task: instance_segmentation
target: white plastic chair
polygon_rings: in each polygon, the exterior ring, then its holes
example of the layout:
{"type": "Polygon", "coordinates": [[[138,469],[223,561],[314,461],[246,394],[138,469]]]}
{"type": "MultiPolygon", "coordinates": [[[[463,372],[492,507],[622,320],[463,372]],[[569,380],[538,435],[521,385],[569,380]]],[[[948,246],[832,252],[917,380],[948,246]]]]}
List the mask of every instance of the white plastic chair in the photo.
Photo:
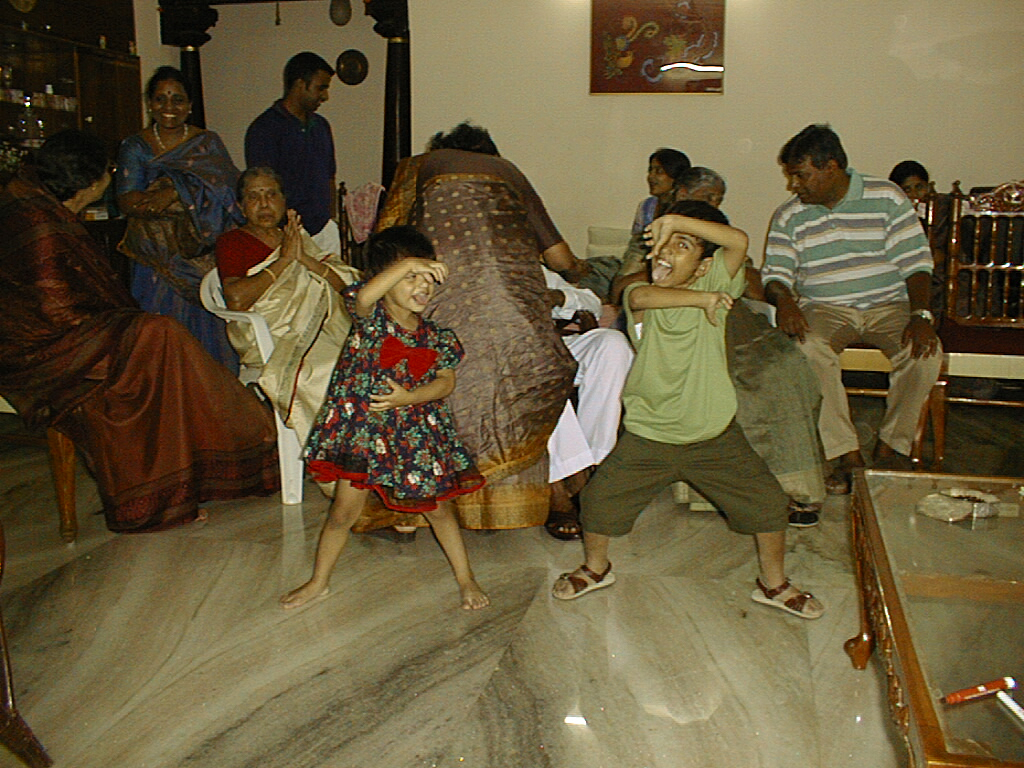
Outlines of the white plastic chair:
{"type": "MultiPolygon", "coordinates": [[[[275,346],[267,322],[259,313],[251,311],[234,311],[227,308],[218,272],[214,269],[205,275],[200,286],[200,300],[206,309],[224,320],[248,323],[252,326],[260,356],[264,364],[269,360],[275,346]]],[[[286,426],[274,408],[277,429],[282,499],[283,504],[301,504],[303,497],[303,482],[304,466],[301,455],[302,447],[295,431],[286,426]]],[[[243,367],[238,375],[241,382],[246,385],[259,379],[259,370],[243,367]]]]}

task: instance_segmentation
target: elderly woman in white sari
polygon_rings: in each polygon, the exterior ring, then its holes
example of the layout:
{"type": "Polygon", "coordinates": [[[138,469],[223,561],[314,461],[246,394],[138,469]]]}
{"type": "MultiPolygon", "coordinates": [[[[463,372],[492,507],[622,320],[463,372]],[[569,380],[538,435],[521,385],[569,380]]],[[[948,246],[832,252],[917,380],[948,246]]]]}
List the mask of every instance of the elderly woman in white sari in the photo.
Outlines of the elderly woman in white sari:
{"type": "MultiPolygon", "coordinates": [[[[344,287],[358,279],[358,272],[343,263],[337,255],[323,252],[303,229],[298,214],[285,208],[285,198],[280,178],[271,168],[258,167],[245,170],[238,182],[238,198],[247,223],[220,236],[216,246],[216,258],[226,303],[231,310],[253,310],[267,320],[276,347],[257,381],[287,425],[297,431],[303,443],[325,396],[327,385],[351,325],[339,294],[344,287]]],[[[250,326],[244,324],[230,323],[227,332],[245,367],[263,365],[250,326]]]]}

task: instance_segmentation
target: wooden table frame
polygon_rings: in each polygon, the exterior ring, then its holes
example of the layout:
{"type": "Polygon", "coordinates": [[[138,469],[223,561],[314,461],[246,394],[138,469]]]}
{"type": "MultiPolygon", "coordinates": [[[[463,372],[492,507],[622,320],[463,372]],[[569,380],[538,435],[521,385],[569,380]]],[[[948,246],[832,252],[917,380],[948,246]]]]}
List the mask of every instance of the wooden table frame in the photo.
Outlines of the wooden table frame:
{"type": "MultiPolygon", "coordinates": [[[[0,742],[27,765],[31,768],[46,768],[52,765],[53,761],[18,711],[15,700],[12,674],[2,616],[0,616],[0,742]]],[[[5,562],[5,543],[2,526],[0,526],[0,578],[2,578],[5,562]]]]}
{"type": "MultiPolygon", "coordinates": [[[[864,670],[876,645],[887,680],[887,699],[892,719],[908,750],[911,765],[932,768],[969,768],[977,766],[1008,768],[1024,768],[1024,763],[1000,761],[981,756],[949,753],[921,667],[898,594],[894,577],[890,570],[881,530],[872,509],[869,490],[864,469],[855,471],[851,522],[853,551],[860,597],[860,631],[844,643],[844,648],[856,670],[864,670]]],[[[886,475],[914,477],[921,474],[891,472],[886,475]]],[[[981,482],[1007,478],[976,478],[981,482]]],[[[949,587],[939,584],[929,588],[943,590],[949,587]]]]}

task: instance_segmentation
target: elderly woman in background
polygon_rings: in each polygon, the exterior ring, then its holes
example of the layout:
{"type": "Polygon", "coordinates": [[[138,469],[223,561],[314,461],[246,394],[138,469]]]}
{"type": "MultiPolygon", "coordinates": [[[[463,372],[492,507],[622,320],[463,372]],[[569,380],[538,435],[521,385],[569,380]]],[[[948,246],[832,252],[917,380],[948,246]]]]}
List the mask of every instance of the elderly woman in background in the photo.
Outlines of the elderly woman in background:
{"type": "Polygon", "coordinates": [[[541,525],[549,513],[547,442],[571,392],[576,363],[555,329],[541,263],[575,282],[587,271],[584,263],[578,261],[550,219],[539,196],[516,166],[501,157],[486,130],[464,123],[447,133],[435,134],[426,153],[401,162],[377,227],[414,224],[433,242],[438,258],[450,268],[448,279],[438,287],[425,315],[456,332],[467,354],[459,369],[459,384],[448,399],[454,413],[459,437],[476,459],[477,465],[488,481],[484,489],[456,500],[462,525],[469,528],[496,529],[541,525]]]}
{"type": "Polygon", "coordinates": [[[212,252],[218,235],[243,221],[235,200],[235,187],[239,174],[218,134],[187,124],[191,109],[191,96],[181,71],[167,66],[158,68],[147,84],[146,95],[152,121],[149,127],[123,141],[119,152],[116,184],[119,208],[128,216],[128,228],[119,249],[134,260],[132,292],[144,310],[176,318],[197,337],[211,355],[237,373],[239,361],[226,336],[224,322],[201,307],[198,291],[200,280],[215,264],[212,252]]]}
{"type": "Polygon", "coordinates": [[[296,212],[286,209],[281,177],[268,166],[247,169],[238,180],[238,197],[246,223],[221,235],[216,244],[216,261],[228,309],[256,311],[266,319],[276,347],[268,363],[263,365],[250,325],[230,322],[227,332],[245,367],[262,367],[259,383],[286,424],[297,431],[303,443],[322,404],[329,380],[352,324],[338,293],[359,278],[358,272],[343,263],[337,255],[323,252],[305,231],[296,212]]]}
{"type": "Polygon", "coordinates": [[[0,316],[0,392],[32,427],[52,427],[72,438],[96,478],[108,528],[118,532],[154,531],[189,522],[201,516],[200,501],[270,494],[279,488],[275,431],[272,415],[176,321],[140,311],[76,216],[84,207],[101,198],[110,181],[104,147],[98,139],[77,131],[65,131],[51,137],[0,196],[0,223],[6,236],[0,244],[0,298],[6,310],[0,316]]]}
{"type": "Polygon", "coordinates": [[[673,194],[673,200],[697,200],[707,202],[715,207],[720,208],[727,190],[724,178],[717,172],[712,169],[700,166],[690,168],[678,177],[673,194]]]}

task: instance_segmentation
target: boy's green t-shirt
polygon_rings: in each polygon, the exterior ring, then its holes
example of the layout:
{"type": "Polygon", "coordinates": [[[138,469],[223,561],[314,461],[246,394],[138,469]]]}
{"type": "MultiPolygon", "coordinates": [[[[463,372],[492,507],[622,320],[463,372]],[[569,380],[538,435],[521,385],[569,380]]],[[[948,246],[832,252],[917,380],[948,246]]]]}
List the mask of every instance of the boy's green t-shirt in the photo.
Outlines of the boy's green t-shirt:
{"type": "MultiPolygon", "coordinates": [[[[685,444],[707,440],[720,435],[734,418],[736,411],[736,396],[728,371],[725,348],[725,326],[727,310],[718,308],[718,326],[712,326],[703,309],[691,307],[646,310],[643,315],[642,332],[638,335],[627,298],[634,285],[628,287],[622,301],[626,309],[629,334],[637,353],[622,394],[625,411],[624,425],[627,430],[643,438],[671,444],[685,444]]],[[[737,299],[746,287],[743,268],[730,278],[721,253],[715,253],[708,273],[697,279],[690,289],[697,291],[723,291],[737,299]]]]}

